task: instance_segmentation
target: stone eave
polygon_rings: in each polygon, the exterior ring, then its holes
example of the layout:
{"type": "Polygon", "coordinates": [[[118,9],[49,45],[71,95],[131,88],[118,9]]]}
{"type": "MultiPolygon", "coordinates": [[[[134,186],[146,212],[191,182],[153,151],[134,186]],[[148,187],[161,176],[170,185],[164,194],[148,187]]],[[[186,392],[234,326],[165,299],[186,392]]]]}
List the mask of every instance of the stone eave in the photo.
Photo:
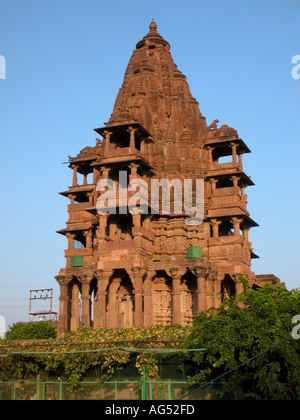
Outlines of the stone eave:
{"type": "Polygon", "coordinates": [[[94,184],[88,184],[86,185],[70,186],[68,191],[59,192],[59,194],[64,196],[67,197],[72,194],[78,194],[88,192],[93,190],[95,186],[94,184]]]}
{"type": "Polygon", "coordinates": [[[238,147],[238,150],[242,153],[251,153],[251,151],[241,138],[227,137],[223,138],[207,138],[204,145],[204,148],[207,148],[209,146],[213,146],[216,148],[222,147],[224,146],[228,146],[232,143],[237,143],[238,147]]]}
{"type": "Polygon", "coordinates": [[[85,226],[73,227],[69,227],[56,231],[56,233],[58,233],[62,235],[66,235],[66,233],[73,233],[79,231],[84,231],[90,228],[90,222],[89,225],[85,226]]]}
{"type": "Polygon", "coordinates": [[[236,217],[241,218],[241,217],[244,219],[242,223],[246,223],[249,226],[253,227],[257,227],[260,225],[252,219],[248,215],[241,211],[239,212],[232,212],[232,210],[231,209],[231,213],[228,212],[228,214],[215,214],[211,216],[207,216],[205,221],[213,219],[227,219],[236,217]]]}
{"type": "Polygon", "coordinates": [[[214,167],[213,169],[209,169],[206,174],[205,179],[212,178],[217,178],[219,179],[224,178],[228,178],[228,176],[241,176],[241,178],[248,186],[252,186],[255,185],[255,184],[249,176],[242,171],[235,171],[223,173],[220,173],[220,170],[216,170],[214,167]]]}
{"type": "Polygon", "coordinates": [[[93,130],[95,131],[103,137],[105,136],[105,132],[107,131],[111,131],[114,133],[121,132],[128,129],[130,127],[138,129],[140,133],[153,142],[151,134],[141,125],[141,124],[136,121],[128,121],[126,122],[111,122],[106,123],[104,127],[96,128],[93,130]]]}

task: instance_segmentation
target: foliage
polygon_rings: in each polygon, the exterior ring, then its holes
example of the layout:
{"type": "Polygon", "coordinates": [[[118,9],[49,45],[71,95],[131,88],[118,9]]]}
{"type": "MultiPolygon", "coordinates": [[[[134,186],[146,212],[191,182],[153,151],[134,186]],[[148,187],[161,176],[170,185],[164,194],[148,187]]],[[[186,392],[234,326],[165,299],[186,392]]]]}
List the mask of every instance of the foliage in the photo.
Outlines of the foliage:
{"type": "MultiPolygon", "coordinates": [[[[145,373],[149,379],[159,379],[159,358],[157,350],[174,349],[178,357],[178,365],[193,366],[190,382],[195,384],[208,382],[222,375],[219,398],[280,399],[300,399],[300,340],[292,339],[292,316],[300,314],[300,290],[287,291],[281,284],[275,286],[267,285],[256,290],[249,289],[246,279],[241,279],[245,291],[236,298],[224,299],[219,308],[212,308],[198,315],[192,327],[182,327],[178,325],[154,326],[150,328],[112,329],[101,328],[97,330],[84,326],[75,332],[68,333],[61,337],[44,342],[37,341],[28,345],[23,341],[14,341],[9,334],[5,340],[0,340],[0,380],[26,379],[32,374],[47,371],[50,376],[67,378],[70,390],[80,388],[80,384],[89,369],[94,369],[100,382],[111,380],[116,374],[130,363],[134,363],[139,378],[145,373]],[[205,348],[206,351],[192,352],[187,350],[205,348]]],[[[169,353],[164,358],[171,357],[169,353]]]]}
{"type": "Polygon", "coordinates": [[[56,338],[56,332],[55,327],[52,322],[48,321],[41,322],[33,322],[25,323],[21,322],[15,323],[9,327],[9,329],[6,333],[6,339],[11,340],[24,340],[39,339],[43,339],[56,338]]]}
{"type": "Polygon", "coordinates": [[[146,351],[147,349],[174,348],[181,348],[191,330],[191,327],[182,327],[178,325],[170,325],[168,326],[154,326],[148,329],[143,328],[117,329],[106,329],[102,328],[95,330],[89,327],[83,327],[74,332],[70,332],[59,338],[42,344],[36,343],[27,348],[10,340],[0,340],[0,352],[8,357],[0,358],[0,379],[22,379],[33,373],[43,370],[58,377],[65,376],[69,383],[69,389],[75,389],[80,387],[80,383],[88,369],[94,367],[100,369],[99,381],[106,381],[112,379],[116,373],[130,362],[131,358],[135,358],[135,364],[137,371],[137,376],[145,371],[146,375],[151,378],[158,378],[158,365],[157,354],[146,351]],[[136,352],[129,351],[129,348],[135,348],[136,352]]]}
{"type": "Polygon", "coordinates": [[[208,381],[216,378],[233,369],[233,371],[221,379],[223,383],[220,397],[226,398],[233,395],[237,398],[266,399],[300,399],[300,349],[299,342],[291,337],[291,332],[293,327],[292,320],[294,315],[300,314],[300,290],[287,291],[279,282],[275,287],[268,284],[256,290],[249,290],[245,279],[242,279],[245,291],[236,298],[225,299],[219,308],[213,308],[198,315],[194,323],[193,330],[187,341],[187,347],[205,347],[207,352],[198,352],[193,355],[193,360],[198,367],[198,374],[191,377],[191,382],[208,381]],[[264,351],[264,353],[248,362],[249,359],[264,351]],[[284,339],[281,344],[268,348],[284,339]],[[246,361],[245,365],[237,367],[246,361]]]}

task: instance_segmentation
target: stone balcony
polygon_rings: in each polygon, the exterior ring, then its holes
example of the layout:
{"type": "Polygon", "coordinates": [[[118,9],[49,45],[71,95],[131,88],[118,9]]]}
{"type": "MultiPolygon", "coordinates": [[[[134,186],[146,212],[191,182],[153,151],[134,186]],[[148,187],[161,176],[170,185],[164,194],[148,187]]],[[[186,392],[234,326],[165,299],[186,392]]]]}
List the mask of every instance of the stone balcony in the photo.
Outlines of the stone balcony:
{"type": "Polygon", "coordinates": [[[207,170],[207,174],[208,176],[212,176],[222,174],[226,174],[226,173],[230,174],[236,172],[242,172],[243,168],[241,164],[232,162],[228,162],[224,163],[212,162],[211,167],[207,170]]]}
{"type": "Polygon", "coordinates": [[[120,148],[110,149],[101,159],[101,163],[106,164],[120,163],[124,162],[133,161],[142,161],[146,166],[151,167],[151,164],[146,153],[142,153],[142,152],[135,148],[129,147],[121,147],[123,148],[118,147],[120,148]]]}
{"type": "Polygon", "coordinates": [[[223,188],[221,191],[215,190],[209,200],[208,212],[207,216],[211,218],[213,217],[230,216],[234,214],[245,214],[249,216],[249,212],[247,210],[247,205],[246,196],[240,196],[236,191],[234,195],[230,195],[228,191],[222,191],[224,190],[235,190],[234,186],[229,188],[223,188]]]}
{"type": "Polygon", "coordinates": [[[235,244],[243,245],[244,241],[243,236],[241,235],[230,235],[226,236],[212,237],[208,239],[208,245],[210,246],[214,246],[233,245],[237,245],[235,244]]]}

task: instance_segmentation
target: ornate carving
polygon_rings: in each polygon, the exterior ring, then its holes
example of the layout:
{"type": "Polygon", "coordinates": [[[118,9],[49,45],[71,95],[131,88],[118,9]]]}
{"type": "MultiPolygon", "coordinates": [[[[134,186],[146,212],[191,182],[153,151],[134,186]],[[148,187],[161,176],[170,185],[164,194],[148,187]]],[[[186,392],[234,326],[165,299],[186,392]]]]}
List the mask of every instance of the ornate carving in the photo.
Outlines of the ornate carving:
{"type": "Polygon", "coordinates": [[[171,295],[171,291],[170,287],[167,283],[167,277],[156,277],[153,281],[153,287],[152,291],[153,295],[153,324],[161,324],[166,325],[172,323],[171,295]]]}
{"type": "MultiPolygon", "coordinates": [[[[58,232],[68,237],[68,247],[65,251],[67,263],[56,278],[61,287],[62,320],[59,329],[64,331],[68,323],[74,330],[79,324],[78,299],[82,297],[82,323],[91,324],[91,307],[94,311],[94,327],[149,326],[154,323],[168,324],[175,322],[185,325],[190,324],[198,311],[219,304],[219,293],[224,273],[231,275],[242,273],[255,281],[255,274],[251,272],[252,246],[248,239],[248,230],[257,224],[248,216],[245,188],[253,183],[243,171],[241,155],[250,152],[235,129],[225,125],[218,128],[219,120],[214,120],[208,127],[197,102],[192,96],[185,76],[177,67],[170,53],[170,45],[157,31],[157,24],[152,20],[147,34],[137,45],[129,61],[121,88],[116,99],[111,117],[105,126],[95,130],[104,140],[97,139],[95,147],[84,147],[75,158],[69,157],[69,166],[73,171],[72,187],[60,194],[70,198],[68,227],[58,232]],[[176,185],[170,189],[170,215],[151,211],[155,206],[150,197],[153,179],[181,180],[183,193],[185,179],[193,180],[192,205],[196,204],[195,180],[204,179],[204,200],[205,220],[199,225],[186,225],[186,199],[176,185]],[[128,212],[126,207],[135,192],[128,190],[124,201],[119,187],[138,177],[148,187],[148,214],[128,212]],[[101,191],[98,182],[112,179],[117,190],[115,208],[102,215],[96,210],[101,191]],[[74,239],[80,238],[84,248],[74,249],[74,239]],[[179,196],[183,211],[175,211],[174,204],[179,196]],[[203,252],[188,252],[189,247],[201,247],[203,252]],[[124,180],[119,177],[119,170],[128,172],[124,180]],[[224,156],[232,156],[226,164],[219,160],[224,156]],[[92,184],[87,179],[87,174],[93,174],[92,184]],[[83,183],[79,185],[79,175],[83,175],[83,183]]],[[[259,282],[270,281],[270,277],[263,277],[259,282]]],[[[162,211],[162,196],[158,200],[162,211]]]]}

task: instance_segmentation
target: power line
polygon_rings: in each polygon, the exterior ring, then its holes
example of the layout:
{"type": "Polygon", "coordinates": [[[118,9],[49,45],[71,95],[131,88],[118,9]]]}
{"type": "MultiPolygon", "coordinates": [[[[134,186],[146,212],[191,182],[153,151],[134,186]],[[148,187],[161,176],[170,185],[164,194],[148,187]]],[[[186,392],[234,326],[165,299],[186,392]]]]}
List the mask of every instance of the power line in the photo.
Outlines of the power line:
{"type": "Polygon", "coordinates": [[[28,284],[19,284],[11,283],[9,284],[0,284],[0,287],[25,287],[27,290],[30,286],[33,290],[35,287],[38,288],[40,287],[40,285],[36,286],[28,284]]]}
{"type": "Polygon", "coordinates": [[[6,299],[2,298],[4,299],[0,299],[0,301],[6,301],[4,302],[11,301],[21,301],[19,300],[26,301],[24,300],[28,301],[28,298],[8,298],[6,299]]]}
{"type": "Polygon", "coordinates": [[[0,306],[0,309],[15,309],[28,308],[27,304],[26,306],[0,306]]]}

